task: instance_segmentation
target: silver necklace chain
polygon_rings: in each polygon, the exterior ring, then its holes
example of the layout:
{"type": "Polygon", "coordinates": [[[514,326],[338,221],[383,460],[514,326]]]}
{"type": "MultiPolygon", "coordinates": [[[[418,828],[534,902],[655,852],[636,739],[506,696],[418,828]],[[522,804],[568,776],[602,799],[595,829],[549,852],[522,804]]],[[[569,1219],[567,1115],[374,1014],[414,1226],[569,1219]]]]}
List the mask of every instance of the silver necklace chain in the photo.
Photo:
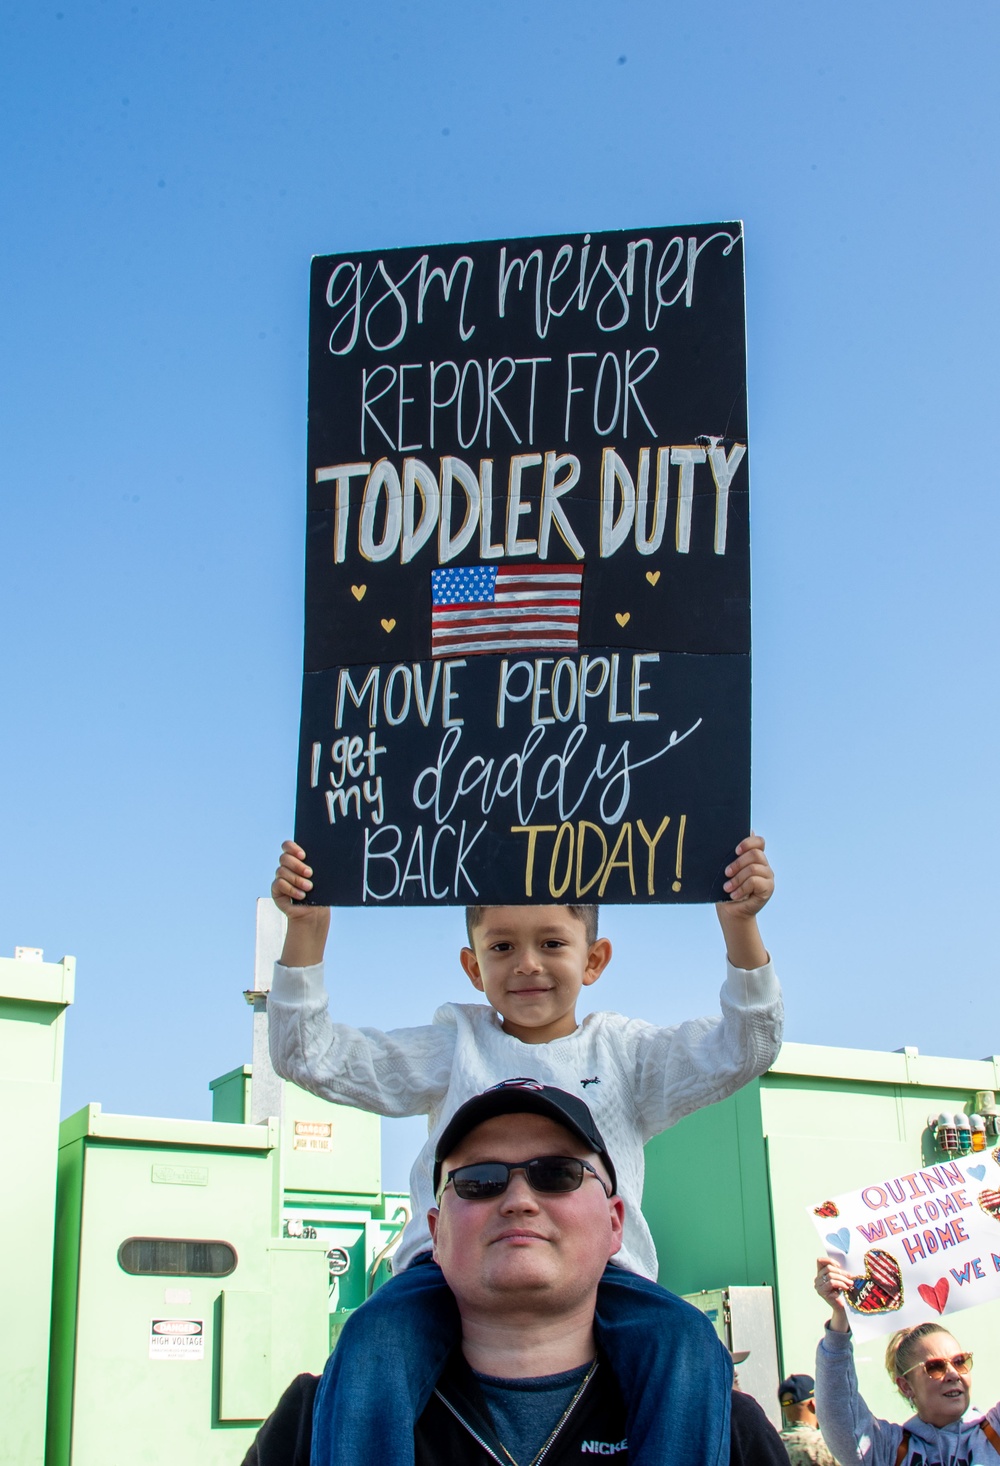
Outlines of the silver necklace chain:
{"type": "MultiPolygon", "coordinates": [[[[541,1447],[528,1466],[539,1466],[544,1457],[587,1387],[597,1368],[599,1359],[595,1358],[578,1388],[558,1421],[541,1447]]],[[[497,1436],[497,1442],[511,1466],[519,1466],[519,1464],[497,1436]]]]}

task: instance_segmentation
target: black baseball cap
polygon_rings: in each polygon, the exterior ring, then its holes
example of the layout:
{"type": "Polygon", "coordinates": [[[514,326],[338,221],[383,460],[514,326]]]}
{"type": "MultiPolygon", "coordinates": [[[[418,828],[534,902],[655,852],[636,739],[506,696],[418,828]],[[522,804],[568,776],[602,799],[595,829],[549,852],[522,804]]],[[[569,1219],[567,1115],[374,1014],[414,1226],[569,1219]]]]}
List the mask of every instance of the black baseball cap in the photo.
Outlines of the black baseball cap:
{"type": "Polygon", "coordinates": [[[443,1162],[465,1136],[487,1120],[506,1114],[531,1113],[543,1115],[567,1129],[602,1159],[614,1192],[618,1191],[616,1171],[590,1109],[582,1099],[555,1087],[545,1085],[533,1079],[520,1077],[506,1080],[469,1099],[457,1110],[441,1134],[436,1145],[432,1188],[437,1196],[443,1162]]]}
{"type": "Polygon", "coordinates": [[[782,1381],[778,1388],[778,1398],[781,1406],[801,1404],[813,1398],[815,1391],[815,1383],[814,1378],[806,1374],[794,1374],[782,1381]]]}

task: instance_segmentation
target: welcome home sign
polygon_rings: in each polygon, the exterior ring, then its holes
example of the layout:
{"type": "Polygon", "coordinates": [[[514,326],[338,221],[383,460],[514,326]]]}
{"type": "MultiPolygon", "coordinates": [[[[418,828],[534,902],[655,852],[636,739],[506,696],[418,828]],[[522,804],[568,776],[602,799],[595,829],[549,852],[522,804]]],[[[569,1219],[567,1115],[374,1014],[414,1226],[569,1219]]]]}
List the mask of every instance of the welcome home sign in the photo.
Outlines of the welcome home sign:
{"type": "Polygon", "coordinates": [[[748,477],[743,245],[741,225],[731,223],[351,253],[314,259],[311,278],[305,653],[295,832],[315,870],[315,903],[393,905],[576,901],[653,902],[718,900],[733,847],[749,830],[750,647],[748,477]]]}
{"type": "Polygon", "coordinates": [[[885,1178],[808,1208],[827,1254],[855,1276],[845,1301],[852,1331],[862,1341],[1000,1297],[1000,1158],[996,1149],[959,1160],[942,1161],[904,1175],[885,1178]]]}

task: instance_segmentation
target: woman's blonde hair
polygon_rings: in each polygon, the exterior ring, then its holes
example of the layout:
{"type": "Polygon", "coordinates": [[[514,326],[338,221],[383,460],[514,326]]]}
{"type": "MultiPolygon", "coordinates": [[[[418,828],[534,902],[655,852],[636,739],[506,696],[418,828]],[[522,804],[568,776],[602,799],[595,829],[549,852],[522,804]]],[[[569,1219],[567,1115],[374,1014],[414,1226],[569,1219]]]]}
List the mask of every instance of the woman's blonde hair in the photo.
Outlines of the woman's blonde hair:
{"type": "Polygon", "coordinates": [[[885,1360],[886,1369],[894,1384],[905,1373],[913,1363],[913,1347],[921,1339],[935,1333],[948,1333],[940,1322],[927,1321],[912,1328],[899,1330],[891,1336],[886,1347],[885,1360]]]}

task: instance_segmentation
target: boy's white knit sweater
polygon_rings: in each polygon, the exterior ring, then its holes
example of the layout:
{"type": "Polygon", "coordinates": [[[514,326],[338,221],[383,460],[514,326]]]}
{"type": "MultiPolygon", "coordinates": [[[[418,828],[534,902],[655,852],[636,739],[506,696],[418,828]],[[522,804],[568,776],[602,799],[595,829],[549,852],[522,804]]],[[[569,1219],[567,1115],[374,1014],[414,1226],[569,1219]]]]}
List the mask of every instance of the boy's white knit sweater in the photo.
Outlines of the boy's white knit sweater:
{"type": "Polygon", "coordinates": [[[529,1077],[582,1096],[591,1108],[615,1165],[626,1212],[623,1247],[614,1261],[647,1277],[656,1278],[657,1262],[652,1238],[640,1209],[644,1172],[643,1143],[694,1110],[725,1098],[771,1067],[781,1042],[782,1010],[780,990],[771,964],[747,971],[729,965],[721,994],[721,1016],[700,1018],[665,1028],[610,1012],[589,1014],[571,1036],[531,1046],[504,1032],[497,1011],[485,1004],[444,1004],[429,1025],[386,1032],[332,1022],[321,967],[286,968],[277,963],[268,1004],[271,1058],[277,1073],[327,1100],[388,1116],[428,1115],[428,1139],[410,1172],[412,1215],[393,1263],[398,1271],[431,1246],[425,1214],[433,1204],[432,1171],[437,1136],[460,1105],[489,1086],[514,1077],[529,1077]]]}

